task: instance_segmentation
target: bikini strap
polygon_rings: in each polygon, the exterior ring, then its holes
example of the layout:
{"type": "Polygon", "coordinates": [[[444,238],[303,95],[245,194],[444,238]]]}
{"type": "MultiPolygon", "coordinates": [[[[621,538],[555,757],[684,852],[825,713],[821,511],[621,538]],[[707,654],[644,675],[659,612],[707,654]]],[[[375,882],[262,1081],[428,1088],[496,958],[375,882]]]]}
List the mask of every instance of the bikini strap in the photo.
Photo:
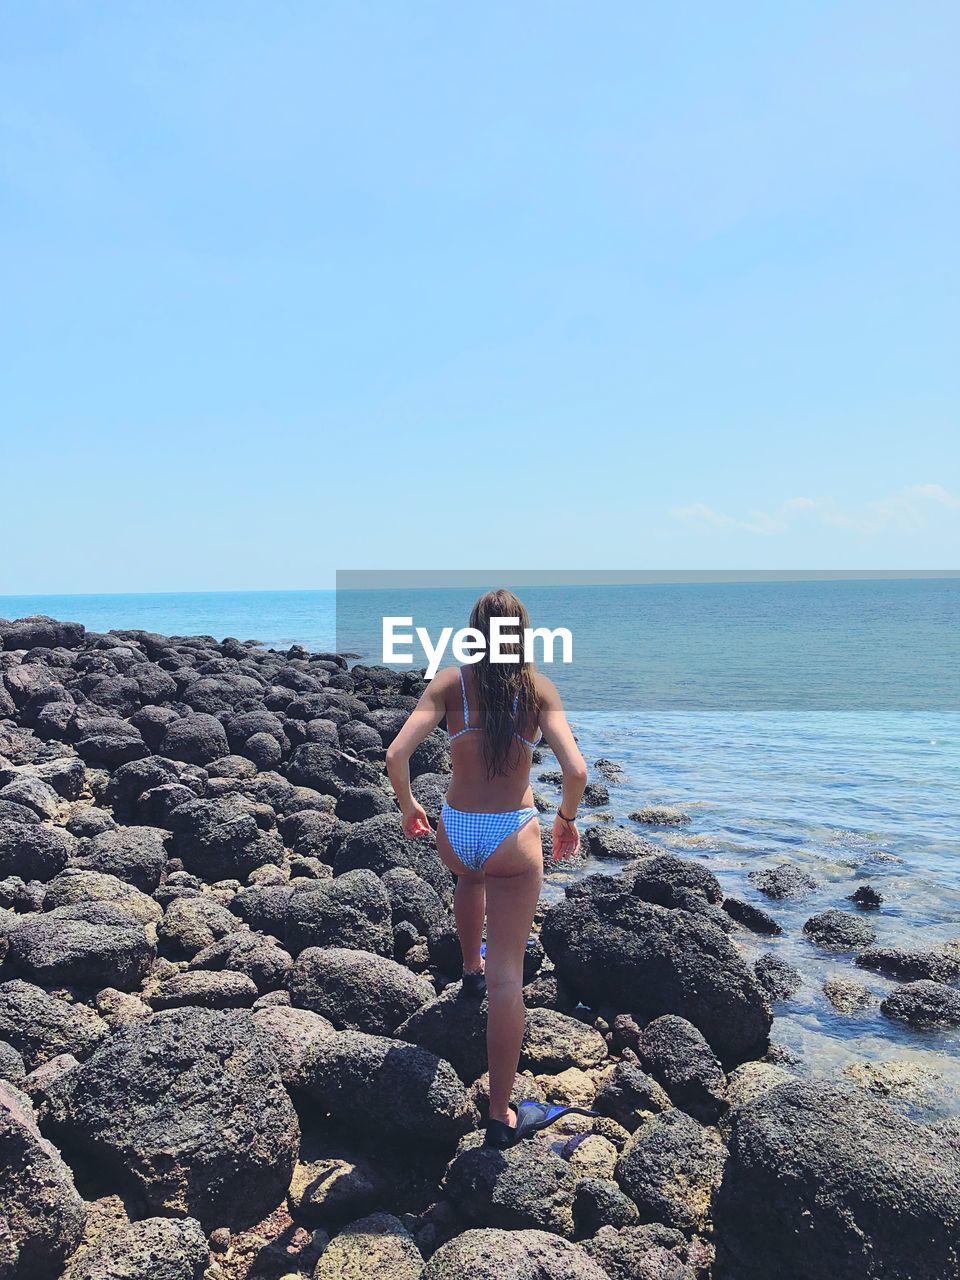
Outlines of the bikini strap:
{"type": "Polygon", "coordinates": [[[464,728],[469,728],[469,717],[468,704],[462,666],[458,670],[461,689],[464,718],[464,728]]]}

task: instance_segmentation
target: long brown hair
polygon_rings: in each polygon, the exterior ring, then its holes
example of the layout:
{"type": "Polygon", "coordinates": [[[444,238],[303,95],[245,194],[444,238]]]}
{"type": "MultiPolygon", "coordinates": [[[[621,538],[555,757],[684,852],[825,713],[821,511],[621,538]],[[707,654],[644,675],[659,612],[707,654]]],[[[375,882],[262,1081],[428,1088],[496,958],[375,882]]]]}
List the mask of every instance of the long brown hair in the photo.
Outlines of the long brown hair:
{"type": "Polygon", "coordinates": [[[523,758],[524,747],[515,736],[522,726],[539,717],[540,703],[535,684],[533,662],[524,662],[522,634],[531,624],[526,608],[514,594],[506,589],[484,593],[474,604],[470,617],[470,625],[484,636],[487,643],[481,660],[471,665],[478,696],[480,723],[484,732],[483,751],[489,779],[510,772],[523,758]],[[520,654],[520,663],[490,662],[490,619],[495,618],[519,618],[519,636],[516,642],[501,639],[501,652],[520,654]],[[515,697],[517,701],[516,715],[512,712],[515,697]]]}

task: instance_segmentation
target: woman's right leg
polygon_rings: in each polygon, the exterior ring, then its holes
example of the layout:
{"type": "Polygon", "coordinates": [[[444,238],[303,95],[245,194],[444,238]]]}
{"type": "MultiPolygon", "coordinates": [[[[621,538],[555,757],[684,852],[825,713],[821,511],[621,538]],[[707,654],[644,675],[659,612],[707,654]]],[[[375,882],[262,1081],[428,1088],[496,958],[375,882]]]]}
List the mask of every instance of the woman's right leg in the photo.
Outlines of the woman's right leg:
{"type": "Polygon", "coordinates": [[[523,962],[543,878],[543,863],[539,822],[533,819],[500,845],[484,866],[486,894],[486,984],[488,1008],[487,1043],[490,1086],[490,1117],[511,1125],[515,1118],[508,1105],[515,1078],[525,1026],[525,1013],[522,996],[523,962]]]}

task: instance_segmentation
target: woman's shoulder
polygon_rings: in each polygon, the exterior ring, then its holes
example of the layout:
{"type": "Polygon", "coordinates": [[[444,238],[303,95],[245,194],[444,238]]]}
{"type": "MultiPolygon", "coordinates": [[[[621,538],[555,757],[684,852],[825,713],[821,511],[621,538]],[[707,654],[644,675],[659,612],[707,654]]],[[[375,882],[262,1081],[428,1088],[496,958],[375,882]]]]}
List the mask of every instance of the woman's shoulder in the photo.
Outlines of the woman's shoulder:
{"type": "Polygon", "coordinates": [[[445,694],[455,687],[459,687],[460,669],[455,666],[441,668],[434,676],[430,682],[434,690],[438,693],[445,694]]]}
{"type": "Polygon", "coordinates": [[[534,676],[534,680],[536,691],[541,698],[555,698],[559,696],[556,686],[552,680],[541,671],[535,669],[534,676]]]}

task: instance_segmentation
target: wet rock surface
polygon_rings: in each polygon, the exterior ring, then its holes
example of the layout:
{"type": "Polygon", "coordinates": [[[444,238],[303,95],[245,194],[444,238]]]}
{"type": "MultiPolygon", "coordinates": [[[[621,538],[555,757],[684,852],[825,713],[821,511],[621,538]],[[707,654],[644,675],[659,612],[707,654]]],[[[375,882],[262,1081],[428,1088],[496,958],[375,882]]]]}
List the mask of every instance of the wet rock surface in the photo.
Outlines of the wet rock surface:
{"type": "MultiPolygon", "coordinates": [[[[711,920],[703,918],[696,907],[666,907],[643,900],[634,890],[636,886],[628,874],[623,877],[594,877],[573,887],[564,901],[548,909],[542,929],[542,941],[560,976],[585,1003],[612,1004],[648,1020],[665,1013],[677,1013],[698,1027],[722,1061],[733,1064],[762,1054],[766,1047],[771,1018],[764,994],[734,946],[711,920]]],[[[664,896],[707,906],[707,900],[679,876],[672,880],[667,872],[646,878],[647,887],[665,883],[664,896]]]]}
{"type": "Polygon", "coordinates": [[[875,927],[867,920],[854,914],[836,909],[830,909],[810,917],[803,926],[803,933],[821,947],[840,950],[853,950],[870,944],[876,939],[875,927]]]}
{"type": "Polygon", "coordinates": [[[749,878],[760,892],[772,899],[777,900],[808,897],[818,889],[818,884],[812,877],[798,868],[782,862],[775,867],[751,872],[749,878]]]}
{"type": "Polygon", "coordinates": [[[902,985],[881,1002],[881,1011],[888,1017],[922,1029],[948,1028],[960,1026],[960,992],[942,983],[924,979],[902,985]]]}

